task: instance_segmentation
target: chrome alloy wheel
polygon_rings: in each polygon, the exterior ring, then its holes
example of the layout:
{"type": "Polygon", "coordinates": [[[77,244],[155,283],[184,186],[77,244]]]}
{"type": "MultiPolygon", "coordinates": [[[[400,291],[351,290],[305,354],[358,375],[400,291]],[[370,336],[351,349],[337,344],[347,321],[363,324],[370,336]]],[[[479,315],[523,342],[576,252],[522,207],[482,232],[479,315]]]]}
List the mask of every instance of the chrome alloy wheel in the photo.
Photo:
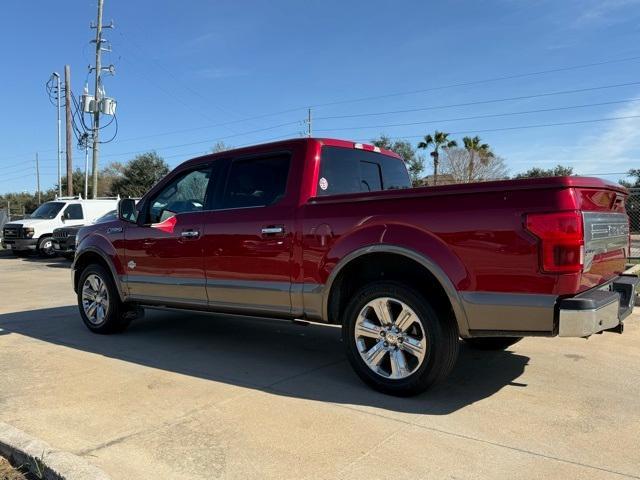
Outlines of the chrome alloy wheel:
{"type": "Polygon", "coordinates": [[[82,290],[82,304],[84,312],[87,318],[92,324],[97,325],[104,323],[109,309],[109,295],[107,287],[104,281],[97,274],[91,274],[85,279],[82,290]]]}
{"type": "Polygon", "coordinates": [[[374,299],[366,304],[360,312],[354,330],[356,345],[362,359],[372,371],[385,378],[397,380],[406,378],[416,371],[423,363],[427,347],[427,341],[423,325],[420,319],[408,305],[397,299],[386,297],[374,299]]]}

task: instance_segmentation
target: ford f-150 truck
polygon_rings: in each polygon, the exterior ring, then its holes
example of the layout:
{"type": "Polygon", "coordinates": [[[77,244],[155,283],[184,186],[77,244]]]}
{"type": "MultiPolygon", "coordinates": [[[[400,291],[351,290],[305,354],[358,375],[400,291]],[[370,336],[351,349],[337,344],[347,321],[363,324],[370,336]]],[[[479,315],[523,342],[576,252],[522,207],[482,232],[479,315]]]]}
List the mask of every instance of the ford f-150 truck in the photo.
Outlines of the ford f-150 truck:
{"type": "Polygon", "coordinates": [[[296,139],[202,156],[180,165],[136,203],[131,199],[121,200],[117,220],[81,228],[71,276],[85,326],[97,333],[120,332],[148,306],[340,324],[347,356],[358,375],[373,388],[398,396],[419,393],[448,374],[456,361],[460,340],[478,348],[504,349],[525,336],[585,337],[605,331],[622,332],[623,321],[633,310],[637,277],[623,274],[629,247],[629,229],[625,206],[626,191],[622,186],[595,178],[560,177],[412,188],[403,160],[395,153],[365,144],[329,139],[296,139]]]}

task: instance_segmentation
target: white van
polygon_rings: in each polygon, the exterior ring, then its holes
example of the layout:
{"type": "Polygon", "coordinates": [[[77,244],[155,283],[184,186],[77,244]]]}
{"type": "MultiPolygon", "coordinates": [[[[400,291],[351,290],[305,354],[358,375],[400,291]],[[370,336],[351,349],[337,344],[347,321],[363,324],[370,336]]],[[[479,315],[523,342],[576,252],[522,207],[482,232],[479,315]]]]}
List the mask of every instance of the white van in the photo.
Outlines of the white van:
{"type": "Polygon", "coordinates": [[[51,257],[56,255],[52,240],[52,234],[54,229],[65,226],[85,225],[90,223],[110,211],[117,209],[119,198],[83,199],[79,197],[60,197],[39,206],[28,218],[18,221],[5,224],[2,237],[2,246],[12,250],[17,256],[32,251],[37,251],[41,256],[51,257]]]}

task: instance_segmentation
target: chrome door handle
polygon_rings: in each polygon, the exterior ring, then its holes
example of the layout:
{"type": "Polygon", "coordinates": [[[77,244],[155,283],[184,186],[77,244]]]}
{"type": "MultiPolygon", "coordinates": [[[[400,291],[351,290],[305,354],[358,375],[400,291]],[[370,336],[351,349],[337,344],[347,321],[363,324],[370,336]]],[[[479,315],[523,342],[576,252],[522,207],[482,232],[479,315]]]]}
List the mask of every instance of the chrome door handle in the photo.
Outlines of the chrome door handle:
{"type": "Polygon", "coordinates": [[[198,231],[188,230],[190,231],[185,231],[181,232],[181,237],[188,238],[195,238],[199,236],[200,235],[199,231],[198,231]]]}
{"type": "Polygon", "coordinates": [[[269,235],[280,234],[284,233],[284,227],[282,226],[270,226],[268,227],[263,227],[261,231],[262,235],[269,235]]]}

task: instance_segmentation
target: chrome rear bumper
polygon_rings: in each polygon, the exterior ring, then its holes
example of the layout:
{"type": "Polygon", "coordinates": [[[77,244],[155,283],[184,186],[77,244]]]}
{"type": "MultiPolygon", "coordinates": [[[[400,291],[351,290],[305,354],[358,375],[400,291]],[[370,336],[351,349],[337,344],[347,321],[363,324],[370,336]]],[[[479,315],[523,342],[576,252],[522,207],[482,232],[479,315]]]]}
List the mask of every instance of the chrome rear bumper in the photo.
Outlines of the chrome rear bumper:
{"type": "Polygon", "coordinates": [[[632,313],[634,307],[636,294],[636,287],[640,280],[636,275],[621,275],[608,284],[600,288],[588,291],[571,298],[564,299],[559,302],[559,314],[558,337],[587,337],[593,334],[608,330],[621,332],[624,319],[632,313]]]}

